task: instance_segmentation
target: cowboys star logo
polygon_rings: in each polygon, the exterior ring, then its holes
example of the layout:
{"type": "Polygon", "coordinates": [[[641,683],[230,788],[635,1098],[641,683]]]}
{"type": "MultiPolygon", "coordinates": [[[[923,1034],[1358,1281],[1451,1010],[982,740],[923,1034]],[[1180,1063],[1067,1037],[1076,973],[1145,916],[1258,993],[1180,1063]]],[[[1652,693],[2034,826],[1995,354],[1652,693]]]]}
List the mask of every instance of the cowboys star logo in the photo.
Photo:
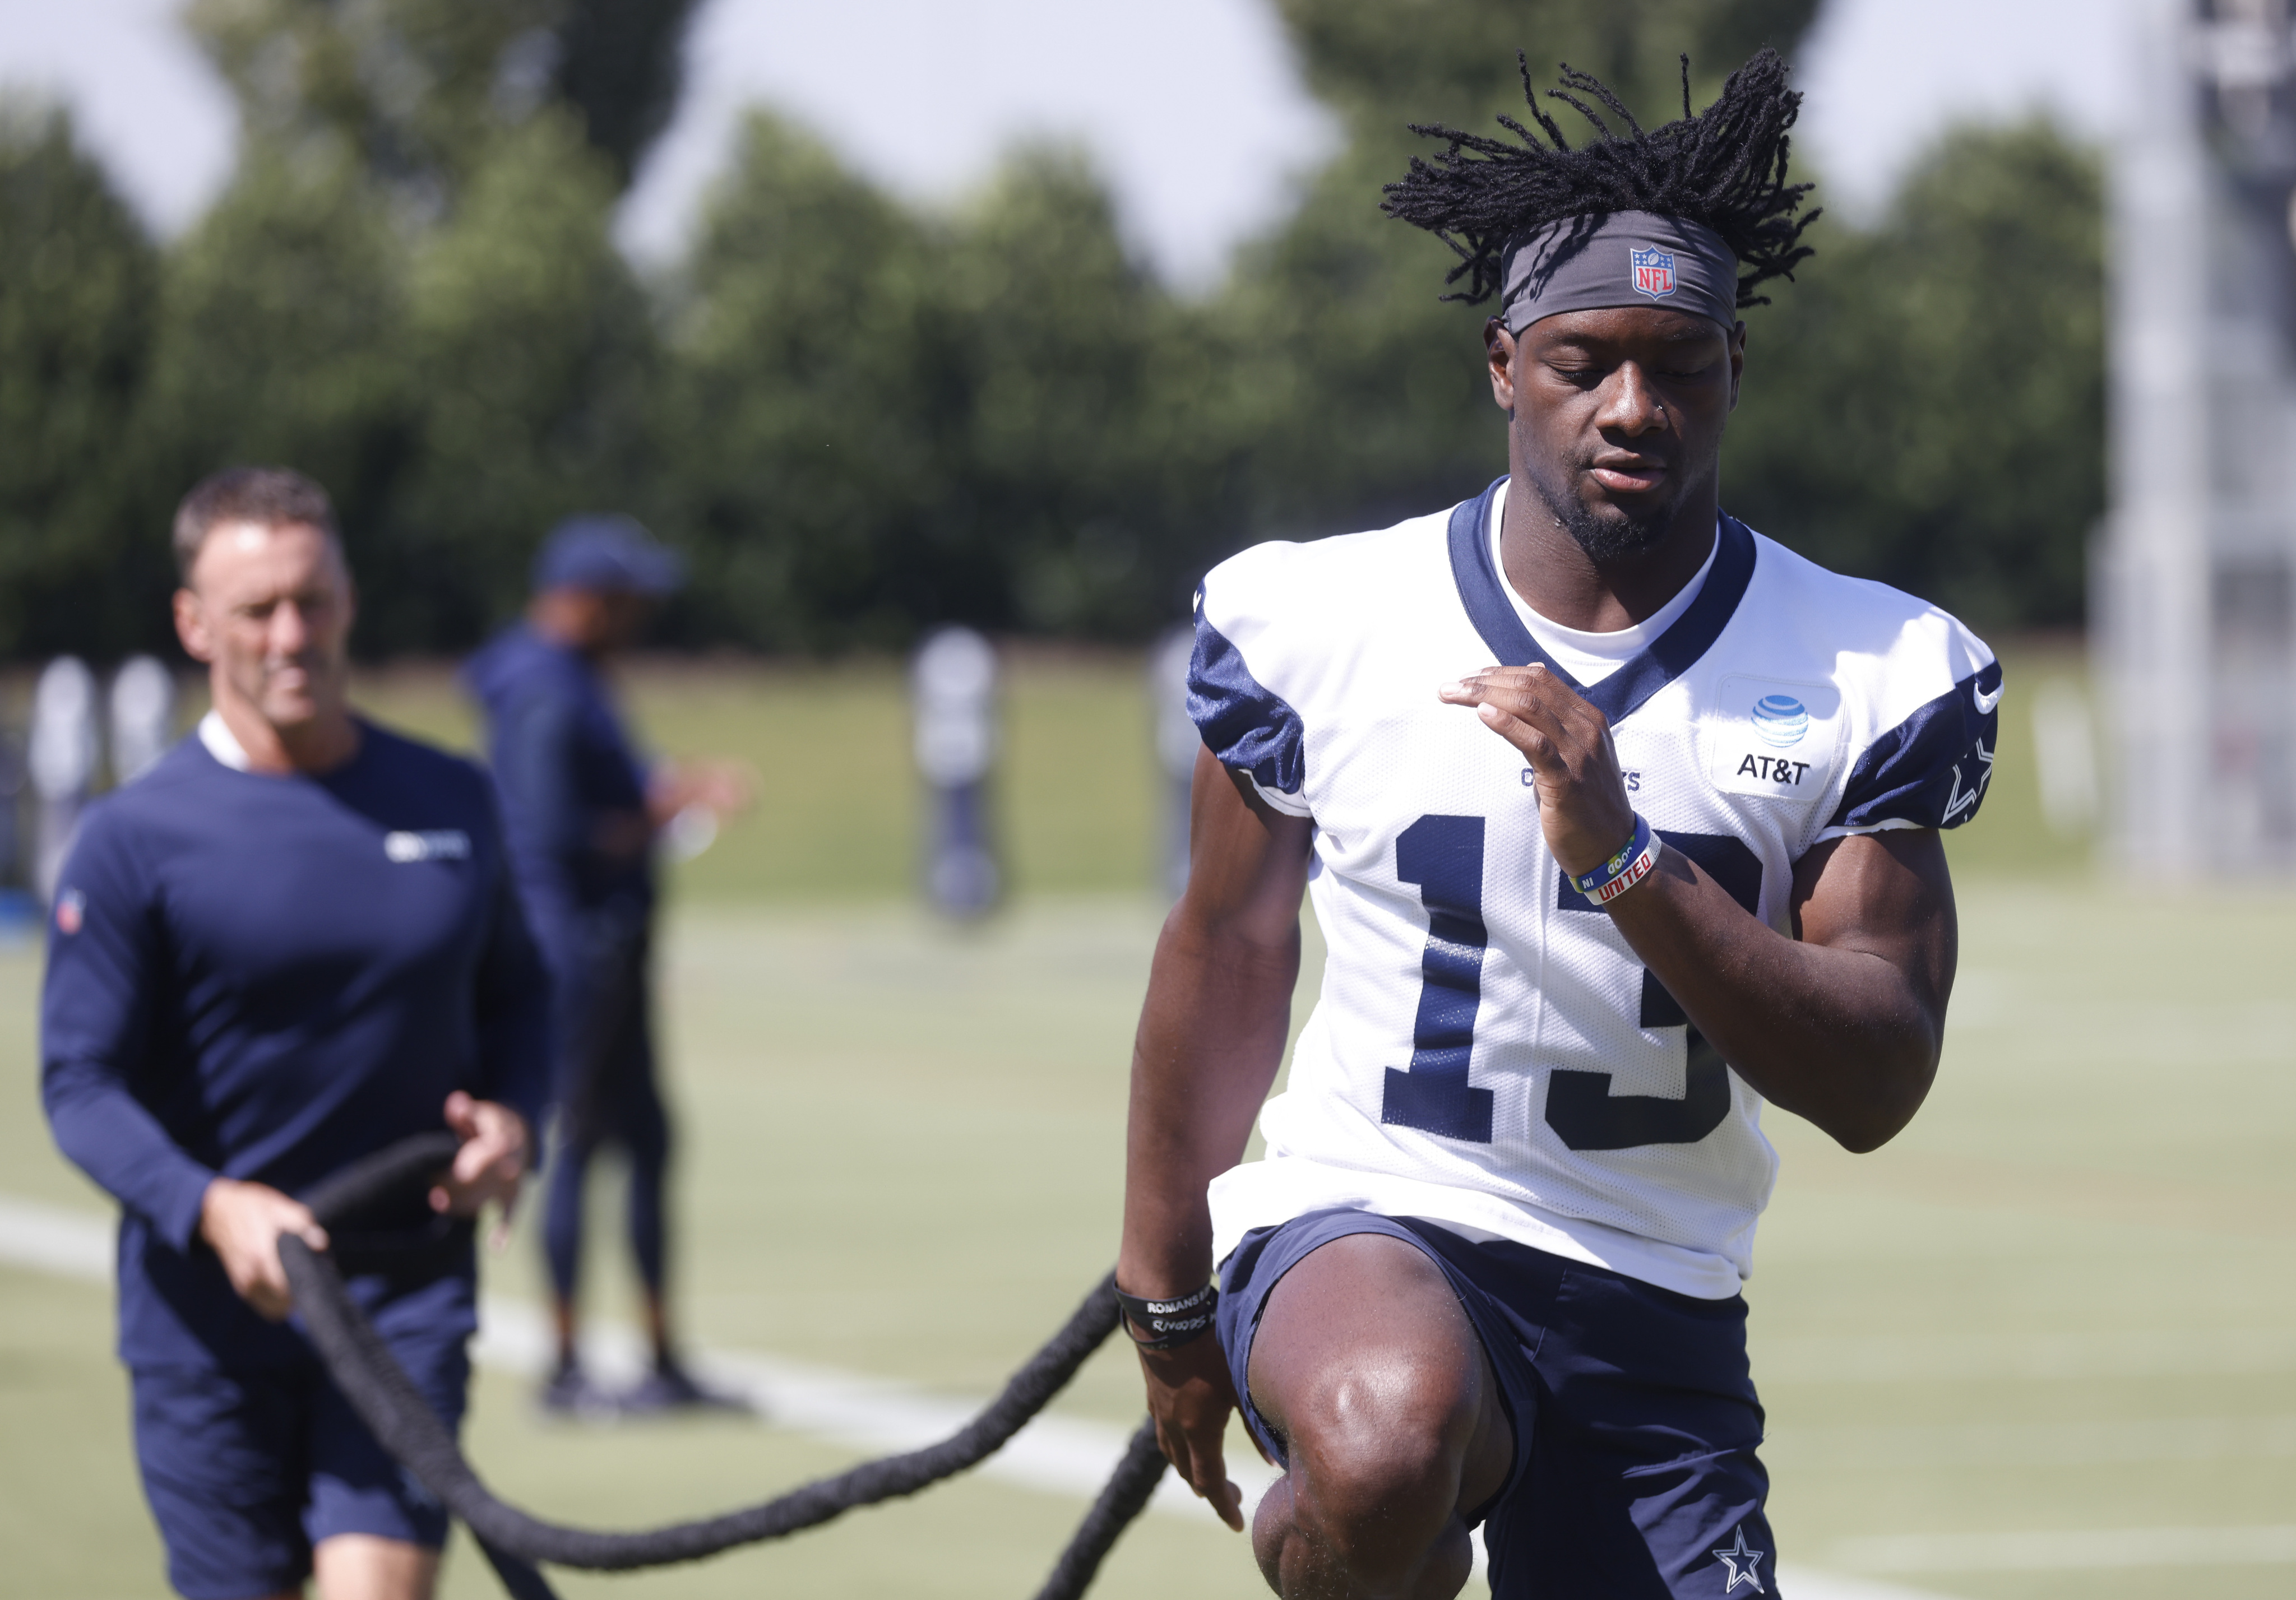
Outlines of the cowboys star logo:
{"type": "Polygon", "coordinates": [[[1750,1585],[1755,1594],[1767,1593],[1759,1575],[1759,1563],[1766,1558],[1767,1552],[1748,1548],[1742,1524],[1736,1529],[1734,1545],[1726,1548],[1716,1548],[1710,1553],[1725,1564],[1728,1574],[1725,1590],[1726,1596],[1734,1592],[1742,1583],[1750,1585]]]}

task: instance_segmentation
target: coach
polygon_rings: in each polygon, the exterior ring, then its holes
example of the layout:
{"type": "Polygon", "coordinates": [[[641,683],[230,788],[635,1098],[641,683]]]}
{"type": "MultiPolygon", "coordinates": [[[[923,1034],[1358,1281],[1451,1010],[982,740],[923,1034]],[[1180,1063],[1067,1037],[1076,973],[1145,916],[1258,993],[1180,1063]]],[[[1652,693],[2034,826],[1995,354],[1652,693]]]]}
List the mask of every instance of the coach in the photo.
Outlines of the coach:
{"type": "Polygon", "coordinates": [[[545,1409],[570,1415],[659,1411],[733,1404],[700,1384],[680,1361],[668,1324],[667,1183],[672,1131],[656,1079],[650,976],[659,835],[691,807],[716,820],[748,804],[747,774],[724,762],[647,763],[640,757],[609,690],[611,662],[637,639],[652,608],[680,583],[679,561],[628,517],[589,514],[562,522],[539,550],[528,614],[469,662],[463,682],[486,714],[491,759],[522,902],[554,977],[562,1049],[553,1083],[557,1129],[544,1232],[560,1354],[540,1398],[545,1409]],[[586,1176],[600,1147],[618,1144],[629,1160],[626,1228],[644,1294],[652,1367],[633,1389],[612,1395],[596,1387],[578,1361],[578,1313],[586,1176]]]}
{"type": "Polygon", "coordinates": [[[512,894],[486,780],[472,766],[357,719],[346,706],[347,647],[356,599],[329,502],[316,483],[282,469],[234,469],[199,484],[176,512],[175,624],[186,651],[209,665],[213,709],[152,771],[94,806],[60,878],[41,1016],[45,1103],[59,1147],[123,1205],[119,1246],[119,1355],[131,1374],[136,1455],[177,1592],[194,1600],[297,1595],[313,1572],[329,1599],[421,1600],[432,1592],[447,1514],[388,1457],[330,1384],[296,1327],[275,1248],[283,1233],[324,1248],[329,1241],[294,1195],[346,1163],[417,1132],[448,1127],[463,1140],[450,1175],[408,1214],[360,1219],[359,1237],[336,1240],[357,1298],[417,1384],[451,1426],[463,1411],[475,1305],[471,1229],[445,1221],[515,1197],[548,1072],[547,984],[512,894]]]}

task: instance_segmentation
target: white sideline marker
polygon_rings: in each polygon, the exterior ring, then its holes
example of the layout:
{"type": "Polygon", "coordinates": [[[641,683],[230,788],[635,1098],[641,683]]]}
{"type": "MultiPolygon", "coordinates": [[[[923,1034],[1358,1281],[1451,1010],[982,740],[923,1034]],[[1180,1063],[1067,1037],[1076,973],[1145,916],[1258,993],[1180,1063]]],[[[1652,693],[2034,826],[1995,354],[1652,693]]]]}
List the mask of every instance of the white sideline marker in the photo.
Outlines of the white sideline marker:
{"type": "MultiPolygon", "coordinates": [[[[867,1451],[916,1449],[946,1437],[977,1413],[980,1400],[936,1393],[916,1386],[762,1353],[704,1351],[694,1363],[714,1384],[739,1392],[758,1406],[770,1424],[867,1451]]],[[[1107,1423],[1040,1415],[974,1472],[1040,1492],[1090,1498],[1113,1471],[1129,1432],[1107,1423]]],[[[0,1263],[87,1282],[110,1283],[114,1271],[114,1222],[99,1212],[0,1196],[0,1263]]],[[[539,1308],[491,1294],[481,1298],[480,1332],[472,1351],[478,1363],[521,1376],[539,1376],[554,1357],[553,1338],[539,1308]]],[[[1782,1578],[1796,1600],[1939,1600],[1934,1595],[1788,1565],[1782,1578]]],[[[643,1371],[645,1347],[635,1329],[613,1324],[594,1328],[584,1341],[584,1357],[603,1377],[626,1381],[643,1371]]],[[[1159,1513],[1210,1519],[1210,1509],[1168,1474],[1150,1507],[1159,1513]]],[[[1231,1474],[1244,1490],[1247,1517],[1276,1475],[1255,1457],[1228,1463],[1231,1474]]],[[[1476,1538],[1477,1571],[1484,1568],[1480,1537],[1476,1538]]]]}

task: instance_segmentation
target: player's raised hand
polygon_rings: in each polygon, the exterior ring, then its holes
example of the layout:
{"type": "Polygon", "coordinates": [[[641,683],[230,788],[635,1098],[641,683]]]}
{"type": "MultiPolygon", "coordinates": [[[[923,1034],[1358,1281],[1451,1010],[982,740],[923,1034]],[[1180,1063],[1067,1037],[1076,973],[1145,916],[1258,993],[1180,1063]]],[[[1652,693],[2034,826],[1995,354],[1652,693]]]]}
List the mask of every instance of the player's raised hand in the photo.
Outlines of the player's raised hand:
{"type": "Polygon", "coordinates": [[[291,1309],[291,1294],[278,1257],[278,1242],[283,1236],[293,1235],[318,1252],[328,1248],[328,1237],[309,1210],[299,1202],[268,1186],[219,1176],[209,1183],[201,1202],[198,1236],[217,1252],[234,1291],[259,1314],[273,1322],[283,1319],[291,1309]]]}
{"type": "Polygon", "coordinates": [[[1232,1530],[1242,1531],[1242,1491],[1225,1473],[1224,1444],[1227,1421],[1235,1406],[1234,1389],[1218,1339],[1207,1336],[1163,1351],[1139,1350],[1159,1445],[1180,1477],[1200,1498],[1204,1498],[1232,1530]]]}
{"type": "Polygon", "coordinates": [[[1618,851],[1635,833],[1635,820],[1606,717],[1540,664],[1523,667],[1493,666],[1440,689],[1439,697],[1447,703],[1473,707],[1484,724],[1520,750],[1532,771],[1546,840],[1559,866],[1574,875],[1588,872],[1618,851]]]}
{"type": "Polygon", "coordinates": [[[490,1200],[501,1203],[504,1226],[512,1211],[528,1163],[529,1135],[524,1119],[509,1107],[456,1090],[448,1097],[443,1108],[446,1123],[463,1140],[447,1179],[430,1192],[432,1209],[459,1216],[472,1216],[490,1200]]]}

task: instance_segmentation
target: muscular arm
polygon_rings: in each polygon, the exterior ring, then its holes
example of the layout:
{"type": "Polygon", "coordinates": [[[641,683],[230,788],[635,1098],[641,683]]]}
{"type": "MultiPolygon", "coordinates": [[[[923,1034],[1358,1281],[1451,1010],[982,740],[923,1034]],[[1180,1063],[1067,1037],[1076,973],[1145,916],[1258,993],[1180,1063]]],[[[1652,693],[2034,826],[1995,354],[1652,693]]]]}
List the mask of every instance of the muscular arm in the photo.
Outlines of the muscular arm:
{"type": "MultiPolygon", "coordinates": [[[[1242,1157],[1251,1125],[1281,1063],[1300,959],[1300,904],[1306,880],[1310,823],[1270,809],[1205,752],[1199,755],[1193,787],[1190,878],[1160,936],[1135,1048],[1128,1123],[1124,1235],[1117,1277],[1128,1293],[1155,1298],[1182,1295],[1205,1284],[1212,1263],[1207,1186],[1242,1157]]],[[[1233,1525],[1242,1526],[1236,1490],[1225,1478],[1220,1441],[1234,1397],[1215,1339],[1203,1337],[1168,1351],[1141,1353],[1160,1442],[1184,1478],[1233,1525]]]]}
{"type": "Polygon", "coordinates": [[[1942,844],[1935,829],[1898,829],[1825,842],[1796,863],[1792,902],[1797,938],[1786,938],[1750,915],[1688,859],[1669,848],[1652,876],[1611,903],[1614,924],[1734,1069],[1769,1100],[1811,1121],[1851,1151],[1870,1152],[1900,1131],[1920,1106],[1934,1077],[1957,950],[1955,910],[1942,844]]]}
{"type": "MultiPolygon", "coordinates": [[[[1620,931],[1737,1073],[1772,1101],[1808,1119],[1853,1152],[1876,1149],[1909,1122],[1933,1081],[1957,951],[1954,906],[1942,845],[1935,830],[1907,829],[1827,841],[1796,863],[1792,904],[1796,937],[1784,936],[1746,912],[1703,870],[1671,848],[1662,852],[1656,871],[1606,906],[1620,931]]],[[[1620,847],[1634,824],[1606,720],[1541,667],[1493,669],[1441,691],[1521,751],[1533,770],[1548,848],[1566,872],[1584,873],[1620,847]]]]}

